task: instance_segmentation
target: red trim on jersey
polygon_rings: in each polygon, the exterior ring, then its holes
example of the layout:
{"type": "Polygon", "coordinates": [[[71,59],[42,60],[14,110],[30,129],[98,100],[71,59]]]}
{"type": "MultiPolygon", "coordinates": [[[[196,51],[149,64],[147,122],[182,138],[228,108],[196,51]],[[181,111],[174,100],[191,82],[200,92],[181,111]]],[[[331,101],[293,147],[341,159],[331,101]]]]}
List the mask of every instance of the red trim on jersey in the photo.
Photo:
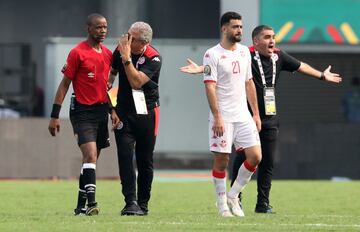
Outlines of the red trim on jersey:
{"type": "Polygon", "coordinates": [[[246,159],[244,162],[245,163],[243,163],[245,168],[251,172],[255,172],[256,171],[256,167],[251,166],[247,161],[246,159]]]}
{"type": "Polygon", "coordinates": [[[160,109],[158,106],[154,108],[155,116],[155,120],[154,135],[157,136],[158,134],[159,121],[160,113],[160,109]]]}
{"type": "Polygon", "coordinates": [[[304,28],[299,28],[293,35],[290,39],[289,41],[292,43],[293,43],[297,42],[304,33],[305,29],[304,31],[304,28]]]}
{"type": "Polygon", "coordinates": [[[147,45],[146,49],[144,53],[144,56],[151,58],[155,56],[159,56],[158,50],[157,52],[151,45],[147,45]]]}
{"type": "Polygon", "coordinates": [[[221,178],[222,179],[226,177],[226,172],[225,171],[223,172],[219,172],[215,170],[212,170],[212,176],[216,178],[221,178]]]}
{"type": "Polygon", "coordinates": [[[204,83],[216,83],[216,81],[212,80],[205,80],[204,83]]]}
{"type": "Polygon", "coordinates": [[[327,27],[327,31],[332,38],[335,43],[340,44],[344,43],[343,39],[341,35],[337,30],[335,26],[331,25],[328,25],[327,27]]]}

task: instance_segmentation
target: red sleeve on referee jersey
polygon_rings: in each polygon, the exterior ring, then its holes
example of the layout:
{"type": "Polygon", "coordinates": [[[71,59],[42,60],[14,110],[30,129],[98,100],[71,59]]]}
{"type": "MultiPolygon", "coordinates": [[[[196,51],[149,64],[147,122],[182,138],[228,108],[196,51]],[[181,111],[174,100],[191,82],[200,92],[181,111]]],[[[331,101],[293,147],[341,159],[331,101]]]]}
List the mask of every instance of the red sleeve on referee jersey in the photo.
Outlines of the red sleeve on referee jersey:
{"type": "Polygon", "coordinates": [[[62,72],[64,75],[65,76],[72,80],[75,76],[78,69],[79,63],[79,56],[75,49],[74,49],[72,50],[71,50],[67,58],[66,64],[64,66],[62,70],[62,72]]]}

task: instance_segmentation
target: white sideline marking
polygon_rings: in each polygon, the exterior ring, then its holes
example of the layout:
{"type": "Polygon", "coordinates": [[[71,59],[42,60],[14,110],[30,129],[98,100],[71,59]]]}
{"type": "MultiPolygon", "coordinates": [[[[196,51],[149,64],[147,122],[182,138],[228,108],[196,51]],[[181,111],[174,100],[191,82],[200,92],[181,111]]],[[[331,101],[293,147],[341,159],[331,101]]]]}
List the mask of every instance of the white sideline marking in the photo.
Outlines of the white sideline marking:
{"type": "MultiPolygon", "coordinates": [[[[279,214],[279,216],[288,217],[295,217],[299,218],[297,217],[310,218],[359,218],[360,221],[360,216],[344,215],[320,215],[316,214],[310,215],[293,215],[279,214]]],[[[263,215],[266,216],[268,215],[263,215]]]]}
{"type": "MultiPolygon", "coordinates": [[[[302,224],[298,224],[288,223],[290,224],[282,223],[281,224],[275,223],[277,224],[273,223],[272,224],[268,223],[217,223],[217,225],[222,226],[235,226],[233,225],[240,226],[271,226],[292,227],[315,227],[322,228],[320,227],[327,228],[332,228],[330,227],[339,228],[343,227],[352,228],[360,228],[360,224],[343,224],[339,225],[335,224],[330,224],[318,223],[314,224],[310,223],[302,224]]],[[[170,225],[198,225],[196,226],[203,225],[208,225],[208,223],[178,222],[162,222],[160,221],[156,223],[170,225]]],[[[151,222],[121,222],[121,224],[138,224],[147,225],[154,224],[151,222]]]]}

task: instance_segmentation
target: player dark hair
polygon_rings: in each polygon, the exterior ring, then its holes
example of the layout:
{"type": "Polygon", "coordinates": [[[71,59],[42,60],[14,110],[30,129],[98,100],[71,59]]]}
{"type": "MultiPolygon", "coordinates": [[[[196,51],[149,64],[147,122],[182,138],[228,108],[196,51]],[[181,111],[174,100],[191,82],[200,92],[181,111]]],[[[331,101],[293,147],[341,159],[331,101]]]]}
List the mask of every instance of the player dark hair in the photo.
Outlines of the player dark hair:
{"type": "Polygon", "coordinates": [[[273,30],[273,28],[269,26],[265,25],[261,25],[257,26],[254,30],[253,28],[252,35],[252,39],[253,39],[259,35],[263,30],[273,30]]]}
{"type": "Polygon", "coordinates": [[[106,18],[102,15],[97,13],[93,13],[87,16],[86,24],[89,26],[91,26],[94,19],[97,18],[106,18]]]}
{"type": "Polygon", "coordinates": [[[243,17],[239,14],[235,12],[227,12],[223,14],[220,21],[220,27],[221,27],[226,24],[230,22],[230,20],[234,19],[237,20],[241,20],[242,18],[243,17]]]}

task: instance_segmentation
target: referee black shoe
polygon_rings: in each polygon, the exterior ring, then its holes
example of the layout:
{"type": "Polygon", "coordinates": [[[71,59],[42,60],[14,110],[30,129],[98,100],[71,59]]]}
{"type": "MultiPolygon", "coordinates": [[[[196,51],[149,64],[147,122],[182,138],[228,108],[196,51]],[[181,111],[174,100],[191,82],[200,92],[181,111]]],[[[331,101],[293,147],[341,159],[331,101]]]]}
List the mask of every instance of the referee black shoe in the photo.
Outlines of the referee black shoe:
{"type": "Polygon", "coordinates": [[[272,206],[266,203],[261,203],[263,204],[257,204],[255,208],[255,213],[273,214],[277,213],[273,211],[272,206]]]}
{"type": "Polygon", "coordinates": [[[139,206],[136,201],[134,201],[129,204],[126,204],[124,208],[121,211],[121,216],[143,216],[145,215],[143,211],[139,206]]]}

